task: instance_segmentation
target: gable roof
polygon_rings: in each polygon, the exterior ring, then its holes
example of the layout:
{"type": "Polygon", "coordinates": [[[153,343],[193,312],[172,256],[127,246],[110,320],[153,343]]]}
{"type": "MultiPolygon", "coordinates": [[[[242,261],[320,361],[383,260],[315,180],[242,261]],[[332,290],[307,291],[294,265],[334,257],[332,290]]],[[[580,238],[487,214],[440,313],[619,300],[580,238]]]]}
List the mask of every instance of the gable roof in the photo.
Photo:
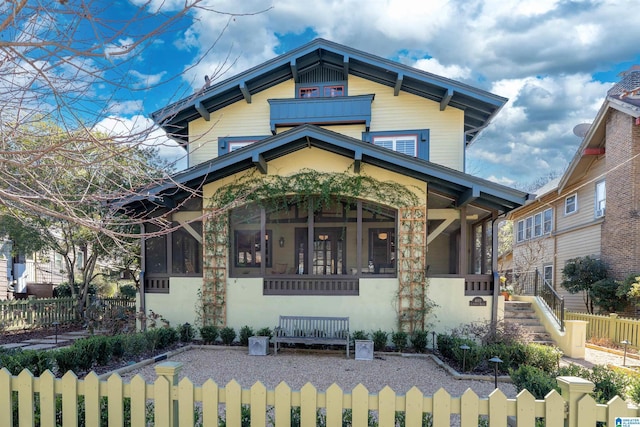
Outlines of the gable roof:
{"type": "Polygon", "coordinates": [[[188,143],[188,123],[212,112],[239,101],[251,102],[251,95],[292,79],[298,82],[301,74],[317,67],[326,67],[343,73],[361,77],[392,88],[396,94],[401,90],[440,103],[440,110],[450,107],[464,110],[464,126],[466,145],[470,144],[488,124],[505,103],[507,99],[477,88],[329,41],[318,38],[300,47],[232,77],[196,92],[192,95],[151,114],[152,119],[158,124],[174,139],[183,144],[188,143]]]}
{"type": "Polygon", "coordinates": [[[166,183],[147,189],[145,195],[122,200],[120,204],[136,210],[142,208],[152,200],[179,197],[181,192],[186,194],[185,188],[198,189],[206,184],[255,167],[266,173],[269,161],[296,151],[310,147],[316,147],[354,159],[356,171],[361,163],[373,165],[414,178],[427,183],[429,190],[454,198],[457,206],[470,203],[499,213],[508,211],[524,204],[527,194],[523,192],[479,178],[433,163],[409,156],[328,130],[312,125],[305,124],[279,134],[254,143],[248,146],[197,165],[173,176],[166,183]]]}
{"type": "Polygon", "coordinates": [[[640,81],[640,70],[636,70],[628,74],[622,81],[609,90],[605,99],[602,105],[560,181],[558,187],[558,192],[561,192],[564,188],[578,180],[585,175],[595,160],[595,156],[591,155],[584,155],[586,149],[599,148],[604,148],[606,141],[606,119],[611,109],[617,110],[637,119],[640,117],[640,99],[635,99],[625,95],[625,87],[631,87],[634,78],[640,81]]]}

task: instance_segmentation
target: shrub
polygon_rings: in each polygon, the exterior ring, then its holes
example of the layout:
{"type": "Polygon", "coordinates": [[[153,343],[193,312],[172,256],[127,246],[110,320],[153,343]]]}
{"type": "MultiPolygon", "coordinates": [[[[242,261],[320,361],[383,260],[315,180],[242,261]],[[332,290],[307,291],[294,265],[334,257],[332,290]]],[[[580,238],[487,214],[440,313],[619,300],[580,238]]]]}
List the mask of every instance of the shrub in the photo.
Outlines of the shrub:
{"type": "Polygon", "coordinates": [[[624,399],[626,396],[626,389],[629,384],[629,378],[624,373],[616,371],[604,365],[596,365],[591,368],[590,374],[587,378],[595,384],[594,391],[594,399],[599,403],[605,403],[617,395],[624,399]]]}
{"type": "Polygon", "coordinates": [[[631,381],[628,393],[628,397],[632,399],[636,404],[640,402],[640,377],[635,376],[631,381]]]}
{"type": "Polygon", "coordinates": [[[52,370],[54,363],[54,359],[50,352],[31,350],[24,350],[18,349],[0,353],[0,368],[5,367],[13,375],[18,375],[22,370],[27,369],[35,376],[39,376],[46,370],[52,370]]]}
{"type": "Polygon", "coordinates": [[[78,351],[74,346],[71,347],[63,348],[56,350],[53,354],[53,356],[57,366],[59,375],[64,375],[68,371],[77,371],[78,363],[77,359],[78,351]]]}
{"type": "Polygon", "coordinates": [[[111,343],[111,347],[112,355],[116,358],[120,358],[124,356],[125,352],[125,335],[117,335],[110,337],[111,343]]]}
{"type": "Polygon", "coordinates": [[[217,327],[216,326],[212,326],[208,325],[210,326],[204,326],[200,328],[200,334],[205,344],[212,344],[215,342],[219,335],[219,331],[217,327]]]}
{"type": "Polygon", "coordinates": [[[484,354],[483,358],[487,360],[493,357],[497,357],[501,359],[503,363],[499,364],[498,369],[503,372],[507,372],[511,369],[516,369],[527,362],[527,348],[524,344],[516,343],[507,344],[503,343],[495,343],[482,347],[482,351],[484,354]]]}
{"type": "Polygon", "coordinates": [[[156,349],[165,349],[178,342],[179,338],[179,335],[177,330],[173,328],[169,327],[165,327],[157,329],[159,338],[156,349]]]}
{"type": "Polygon", "coordinates": [[[372,338],[374,346],[374,350],[377,351],[382,351],[386,348],[388,336],[388,333],[383,331],[380,329],[377,330],[372,333],[372,338]]]}
{"type": "Polygon", "coordinates": [[[414,349],[417,353],[424,353],[426,349],[427,345],[428,331],[415,330],[412,334],[410,338],[411,344],[414,349]]]}
{"type": "Polygon", "coordinates": [[[137,291],[136,287],[132,285],[124,285],[119,288],[119,292],[120,296],[126,298],[131,299],[135,299],[137,291]]]}
{"type": "Polygon", "coordinates": [[[396,348],[397,351],[401,352],[406,348],[407,344],[408,335],[406,332],[402,331],[394,331],[391,336],[391,340],[396,348]]]}
{"type": "Polygon", "coordinates": [[[248,346],[249,337],[253,336],[255,334],[254,333],[253,329],[249,326],[245,325],[240,329],[239,340],[241,345],[244,346],[248,346]]]}
{"type": "Polygon", "coordinates": [[[539,368],[546,372],[551,373],[556,371],[559,366],[559,360],[563,352],[559,348],[538,344],[529,344],[526,348],[527,355],[526,358],[526,364],[532,366],[539,368]]]}
{"type": "Polygon", "coordinates": [[[189,343],[193,341],[195,335],[195,331],[192,325],[188,323],[184,323],[184,324],[178,326],[178,332],[180,341],[184,343],[189,343]]]}
{"type": "Polygon", "coordinates": [[[453,360],[462,368],[464,364],[464,368],[463,371],[472,371],[478,367],[485,357],[485,354],[482,348],[480,347],[472,340],[454,337],[453,347],[451,350],[453,360]],[[470,348],[466,350],[459,348],[464,345],[470,348]]]}
{"type": "Polygon", "coordinates": [[[522,391],[524,389],[528,390],[537,399],[542,399],[552,390],[556,389],[557,385],[555,378],[541,369],[531,366],[523,365],[516,369],[510,371],[510,376],[518,392],[522,391]]]}
{"type": "Polygon", "coordinates": [[[266,336],[270,338],[273,336],[272,330],[269,327],[265,327],[260,329],[256,332],[257,337],[258,336],[266,336]]]}
{"type": "Polygon", "coordinates": [[[354,331],[351,335],[351,339],[355,341],[356,340],[368,340],[369,338],[369,336],[365,331],[361,330],[356,330],[358,331],[354,331]]]}
{"type": "Polygon", "coordinates": [[[235,339],[236,337],[236,333],[234,329],[230,327],[227,326],[222,328],[219,333],[223,344],[227,345],[231,345],[235,339]]]}
{"type": "Polygon", "coordinates": [[[156,343],[157,330],[153,329],[143,333],[138,333],[125,336],[124,343],[124,356],[126,357],[137,356],[145,352],[148,348],[152,350],[155,349],[156,343]]]}

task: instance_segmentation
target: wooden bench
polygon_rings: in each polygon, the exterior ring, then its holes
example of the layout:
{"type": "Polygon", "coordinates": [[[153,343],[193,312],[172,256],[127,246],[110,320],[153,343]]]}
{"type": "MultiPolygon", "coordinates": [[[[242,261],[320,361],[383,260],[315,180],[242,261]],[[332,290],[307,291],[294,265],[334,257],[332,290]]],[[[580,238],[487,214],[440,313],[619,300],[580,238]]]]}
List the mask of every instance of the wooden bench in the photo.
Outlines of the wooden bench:
{"type": "Polygon", "coordinates": [[[278,346],[279,343],[320,344],[337,345],[345,345],[347,358],[349,358],[350,337],[349,334],[349,317],[320,317],[298,316],[279,316],[279,324],[275,329],[273,334],[274,354],[277,354],[278,346]]]}

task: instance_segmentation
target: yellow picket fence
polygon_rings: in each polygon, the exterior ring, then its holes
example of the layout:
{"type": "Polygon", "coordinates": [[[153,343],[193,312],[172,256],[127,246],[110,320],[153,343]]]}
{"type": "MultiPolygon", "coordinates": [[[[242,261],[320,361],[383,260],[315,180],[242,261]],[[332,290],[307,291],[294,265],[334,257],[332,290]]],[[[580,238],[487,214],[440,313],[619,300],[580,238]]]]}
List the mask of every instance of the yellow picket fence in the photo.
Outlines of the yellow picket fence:
{"type": "Polygon", "coordinates": [[[27,370],[14,377],[5,369],[0,370],[0,426],[11,426],[15,416],[20,426],[55,427],[57,414],[63,426],[99,427],[102,414],[108,416],[108,426],[124,426],[126,412],[132,426],[183,427],[187,426],[218,427],[220,418],[225,418],[227,427],[242,427],[243,416],[250,416],[250,426],[291,427],[293,417],[299,416],[301,427],[315,427],[319,410],[326,426],[341,426],[347,409],[353,427],[366,427],[372,415],[381,427],[394,427],[398,413],[402,414],[405,427],[420,427],[427,413],[433,427],[451,426],[453,415],[457,416],[461,427],[478,427],[479,417],[485,417],[491,427],[506,427],[508,418],[513,416],[519,427],[535,427],[537,418],[544,418],[546,427],[576,426],[594,426],[598,420],[614,426],[616,417],[638,417],[640,411],[616,396],[607,404],[596,404],[592,397],[593,383],[576,377],[558,377],[561,393],[553,391],[543,400],[536,400],[526,389],[512,399],[506,397],[498,388],[486,398],[481,398],[469,389],[459,397],[453,397],[442,388],[432,396],[425,396],[415,387],[401,396],[388,387],[373,395],[362,384],[347,393],[335,384],[321,392],[309,383],[296,392],[283,382],[273,390],[269,390],[259,381],[249,389],[243,389],[234,379],[222,388],[211,379],[197,387],[187,378],[177,381],[182,363],[166,362],[156,366],[157,377],[152,384],[137,375],[128,384],[116,373],[104,381],[92,372],[80,381],[73,372],[68,372],[61,378],[56,378],[48,371],[36,378],[27,370]]]}
{"type": "Polygon", "coordinates": [[[586,330],[587,339],[596,338],[608,339],[617,344],[625,340],[629,342],[629,346],[635,348],[640,348],[640,320],[631,318],[620,317],[616,314],[602,315],[572,312],[565,312],[565,319],[570,320],[582,320],[588,322],[586,330]]]}

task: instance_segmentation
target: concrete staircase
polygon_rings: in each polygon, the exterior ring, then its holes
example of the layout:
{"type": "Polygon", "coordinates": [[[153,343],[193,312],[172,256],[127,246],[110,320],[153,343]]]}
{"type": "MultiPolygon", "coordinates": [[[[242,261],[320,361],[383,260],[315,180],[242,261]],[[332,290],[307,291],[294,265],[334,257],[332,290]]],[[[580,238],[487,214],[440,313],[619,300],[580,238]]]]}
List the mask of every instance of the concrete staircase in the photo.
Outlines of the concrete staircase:
{"type": "Polygon", "coordinates": [[[505,301],[504,306],[504,322],[506,327],[516,324],[520,326],[524,330],[531,334],[532,342],[548,345],[554,345],[553,341],[551,337],[547,332],[535,313],[534,309],[532,308],[531,303],[522,301],[505,301]]]}

